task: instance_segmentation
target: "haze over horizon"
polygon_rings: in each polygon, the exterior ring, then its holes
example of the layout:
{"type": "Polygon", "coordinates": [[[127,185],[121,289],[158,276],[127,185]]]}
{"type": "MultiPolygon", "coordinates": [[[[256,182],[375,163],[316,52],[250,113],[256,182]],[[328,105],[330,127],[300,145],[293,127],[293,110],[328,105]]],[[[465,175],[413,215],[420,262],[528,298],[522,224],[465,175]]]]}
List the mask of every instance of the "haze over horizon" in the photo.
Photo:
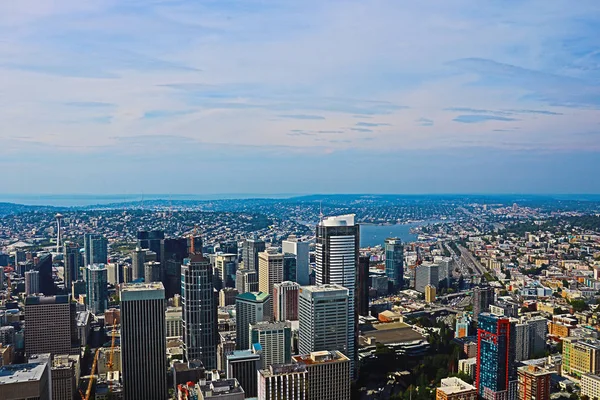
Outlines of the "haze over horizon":
{"type": "Polygon", "coordinates": [[[0,185],[0,193],[44,194],[163,193],[434,193],[600,193],[600,128],[600,2],[592,0],[547,2],[538,0],[473,2],[464,0],[411,2],[403,1],[275,1],[109,0],[96,2],[23,0],[0,3],[0,185]]]}

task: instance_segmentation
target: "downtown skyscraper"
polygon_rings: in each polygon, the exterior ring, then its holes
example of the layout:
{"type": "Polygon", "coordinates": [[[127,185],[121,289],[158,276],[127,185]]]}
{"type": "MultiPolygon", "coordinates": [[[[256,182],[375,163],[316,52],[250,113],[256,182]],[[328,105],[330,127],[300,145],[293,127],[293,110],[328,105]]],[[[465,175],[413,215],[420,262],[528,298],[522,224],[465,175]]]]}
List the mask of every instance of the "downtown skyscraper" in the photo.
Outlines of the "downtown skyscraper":
{"type": "Polygon", "coordinates": [[[103,264],[107,263],[108,257],[108,240],[101,235],[97,234],[84,234],[84,266],[95,264],[103,264]]]}
{"type": "Polygon", "coordinates": [[[206,369],[213,369],[217,367],[217,340],[218,336],[217,327],[217,296],[213,286],[213,269],[210,261],[198,253],[185,260],[181,268],[181,287],[182,315],[184,346],[184,354],[187,361],[200,360],[206,369]]]}
{"type": "Polygon", "coordinates": [[[403,285],[404,263],[404,250],[402,241],[398,238],[387,238],[385,241],[385,269],[386,275],[393,286],[395,291],[401,290],[403,285]]]}
{"type": "Polygon", "coordinates": [[[316,246],[315,250],[316,266],[316,285],[333,284],[340,285],[348,289],[349,294],[347,312],[347,349],[345,353],[352,363],[352,370],[356,359],[355,348],[355,333],[358,320],[355,308],[355,297],[357,270],[359,258],[359,243],[360,239],[359,230],[359,225],[355,223],[354,214],[323,218],[316,227],[316,246]]]}
{"type": "Polygon", "coordinates": [[[162,400],[167,398],[167,370],[166,347],[165,306],[164,288],[162,283],[135,283],[123,285],[120,295],[121,307],[121,355],[122,377],[125,399],[135,399],[162,400]]]}

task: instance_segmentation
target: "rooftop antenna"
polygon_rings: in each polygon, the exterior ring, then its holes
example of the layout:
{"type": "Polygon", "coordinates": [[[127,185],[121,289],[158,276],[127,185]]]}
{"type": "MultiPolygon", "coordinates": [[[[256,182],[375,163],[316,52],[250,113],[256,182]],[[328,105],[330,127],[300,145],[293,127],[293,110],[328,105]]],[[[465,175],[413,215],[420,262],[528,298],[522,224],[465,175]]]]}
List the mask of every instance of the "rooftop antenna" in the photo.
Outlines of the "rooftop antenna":
{"type": "Polygon", "coordinates": [[[322,200],[320,201],[319,216],[319,223],[321,226],[323,219],[324,215],[323,217],[322,206],[322,200]]]}

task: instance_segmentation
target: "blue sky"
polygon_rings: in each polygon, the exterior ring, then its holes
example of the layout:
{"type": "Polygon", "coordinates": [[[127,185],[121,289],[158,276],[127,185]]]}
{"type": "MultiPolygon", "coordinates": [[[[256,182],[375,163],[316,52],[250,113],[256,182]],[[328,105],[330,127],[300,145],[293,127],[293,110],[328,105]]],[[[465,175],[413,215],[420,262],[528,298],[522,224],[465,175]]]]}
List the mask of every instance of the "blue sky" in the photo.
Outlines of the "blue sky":
{"type": "Polygon", "coordinates": [[[459,192],[600,193],[600,3],[596,0],[561,1],[515,0],[466,1],[336,0],[149,0],[47,1],[22,0],[0,2],[0,193],[198,193],[436,193],[459,192]]]}

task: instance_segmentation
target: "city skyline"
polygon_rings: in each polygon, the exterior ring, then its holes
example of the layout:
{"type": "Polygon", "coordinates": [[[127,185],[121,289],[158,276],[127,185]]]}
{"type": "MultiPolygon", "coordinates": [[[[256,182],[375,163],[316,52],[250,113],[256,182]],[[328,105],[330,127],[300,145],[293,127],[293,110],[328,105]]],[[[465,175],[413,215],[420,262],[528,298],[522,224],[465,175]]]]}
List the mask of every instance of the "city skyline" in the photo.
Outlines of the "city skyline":
{"type": "Polygon", "coordinates": [[[0,5],[0,53],[1,89],[6,99],[0,112],[4,125],[0,138],[3,155],[0,167],[11,172],[5,175],[3,193],[58,193],[57,182],[39,178],[39,171],[62,178],[60,187],[76,193],[141,193],[148,175],[163,182],[164,191],[176,193],[192,184],[199,193],[259,192],[364,192],[364,181],[375,187],[394,187],[393,192],[416,193],[481,192],[600,193],[600,178],[588,173],[600,166],[598,57],[596,37],[600,7],[595,1],[567,2],[490,2],[476,9],[470,1],[434,2],[332,2],[250,1],[245,3],[176,1],[79,3],[72,0],[43,5],[28,0],[0,5]],[[209,171],[224,160],[228,162],[219,174],[182,175],[185,170],[209,171]],[[264,172],[249,180],[242,178],[249,169],[264,172]],[[330,165],[346,165],[344,169],[330,169],[330,165]]]}

